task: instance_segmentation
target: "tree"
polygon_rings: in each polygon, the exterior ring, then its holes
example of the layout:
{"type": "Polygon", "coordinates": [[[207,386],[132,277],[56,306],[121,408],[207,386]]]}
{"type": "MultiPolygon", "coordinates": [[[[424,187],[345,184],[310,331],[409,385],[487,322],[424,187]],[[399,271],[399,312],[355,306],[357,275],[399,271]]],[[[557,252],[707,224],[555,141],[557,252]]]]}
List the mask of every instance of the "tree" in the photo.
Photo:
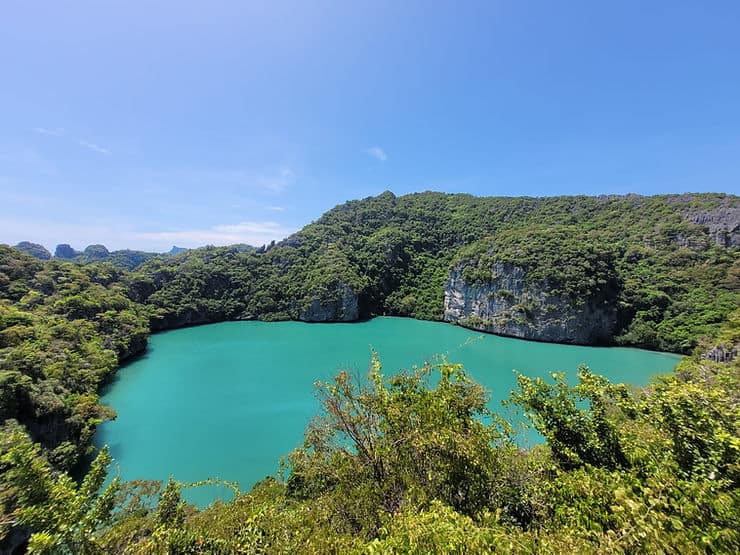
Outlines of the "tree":
{"type": "Polygon", "coordinates": [[[93,462],[89,471],[79,486],[68,474],[55,472],[41,453],[40,446],[31,442],[25,434],[13,431],[3,442],[3,452],[0,463],[5,471],[3,480],[12,486],[17,506],[12,515],[15,524],[27,526],[31,531],[28,547],[30,553],[54,554],[59,553],[91,554],[102,553],[98,540],[98,535],[102,527],[110,522],[115,501],[115,495],[119,488],[119,478],[114,478],[110,484],[103,488],[111,458],[107,448],[103,448],[93,462]]]}
{"type": "Polygon", "coordinates": [[[295,497],[330,497],[336,505],[336,519],[346,526],[369,530],[377,526],[381,513],[393,514],[408,504],[425,504],[436,498],[466,514],[473,514],[487,504],[489,488],[496,466],[494,443],[503,437],[496,418],[486,407],[488,397],[483,387],[468,379],[461,366],[443,361],[387,378],[381,372],[381,363],[374,353],[367,381],[354,379],[345,371],[337,375],[332,383],[316,383],[322,412],[308,427],[304,446],[291,455],[292,474],[288,482],[289,494],[295,497]]]}
{"type": "Polygon", "coordinates": [[[634,416],[635,406],[625,386],[611,384],[605,378],[592,374],[584,365],[578,371],[579,384],[570,388],[565,379],[565,374],[552,374],[555,384],[551,385],[540,378],[532,379],[521,375],[517,376],[519,390],[511,394],[510,403],[522,406],[535,427],[546,439],[555,457],[564,469],[572,469],[587,464],[612,469],[627,467],[628,463],[615,424],[614,411],[620,409],[625,415],[634,416]]]}

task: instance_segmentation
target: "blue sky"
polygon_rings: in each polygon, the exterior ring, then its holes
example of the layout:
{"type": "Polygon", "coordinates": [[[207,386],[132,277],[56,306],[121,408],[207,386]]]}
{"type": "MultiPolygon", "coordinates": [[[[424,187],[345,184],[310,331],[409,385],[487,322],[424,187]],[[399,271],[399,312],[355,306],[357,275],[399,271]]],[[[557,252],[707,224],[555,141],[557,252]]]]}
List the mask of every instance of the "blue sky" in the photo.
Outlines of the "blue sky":
{"type": "Polygon", "coordinates": [[[398,194],[426,190],[492,195],[532,195],[627,193],[651,194],[694,191],[740,192],[740,1],[624,1],[350,2],[142,1],[4,0],[0,20],[0,242],[35,241],[50,247],[65,241],[77,248],[99,241],[111,248],[167,249],[173,244],[188,246],[242,242],[260,244],[295,231],[337,203],[390,190],[398,194]]]}

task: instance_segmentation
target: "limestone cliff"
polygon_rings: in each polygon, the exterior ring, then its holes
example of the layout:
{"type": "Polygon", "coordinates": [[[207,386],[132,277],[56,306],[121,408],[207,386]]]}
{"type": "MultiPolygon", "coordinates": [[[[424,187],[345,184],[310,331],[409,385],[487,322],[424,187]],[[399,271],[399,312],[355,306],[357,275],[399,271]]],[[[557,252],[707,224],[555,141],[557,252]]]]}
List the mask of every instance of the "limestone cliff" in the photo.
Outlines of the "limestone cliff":
{"type": "Polygon", "coordinates": [[[467,282],[463,276],[464,264],[453,268],[445,287],[444,308],[444,320],[487,332],[521,338],[565,343],[588,344],[610,343],[617,320],[614,307],[604,300],[593,298],[576,298],[549,292],[547,281],[532,281],[525,270],[510,263],[497,262],[492,265],[490,279],[485,282],[467,282]]]}
{"type": "Polygon", "coordinates": [[[707,230],[711,238],[715,243],[724,247],[732,247],[740,245],[740,206],[730,203],[731,198],[722,206],[716,207],[712,209],[698,210],[684,213],[684,219],[698,225],[704,226],[707,230]]]}
{"type": "Polygon", "coordinates": [[[358,320],[359,315],[359,307],[358,296],[350,287],[343,283],[339,283],[332,295],[322,295],[310,299],[307,304],[299,313],[299,320],[309,322],[321,322],[342,321],[346,322],[358,320]]]}

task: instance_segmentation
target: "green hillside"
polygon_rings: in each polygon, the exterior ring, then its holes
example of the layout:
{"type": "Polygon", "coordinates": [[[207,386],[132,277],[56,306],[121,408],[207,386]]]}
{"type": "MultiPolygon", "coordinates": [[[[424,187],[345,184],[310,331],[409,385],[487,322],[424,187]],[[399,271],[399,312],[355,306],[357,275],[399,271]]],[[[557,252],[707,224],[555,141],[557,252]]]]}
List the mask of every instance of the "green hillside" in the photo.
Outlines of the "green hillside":
{"type": "Polygon", "coordinates": [[[645,197],[633,195],[620,197],[485,198],[437,193],[423,193],[397,197],[388,193],[338,206],[299,232],[264,252],[240,252],[230,247],[197,249],[171,258],[158,258],[142,266],[136,274],[152,283],[142,284],[139,298],[155,310],[154,329],[222,319],[298,319],[311,299],[336,300],[346,285],[357,295],[360,319],[377,314],[399,315],[425,319],[442,319],[444,290],[453,263],[465,261],[471,278],[487,273],[494,260],[506,260],[530,269],[529,276],[549,279],[549,289],[580,296],[601,288],[616,311],[614,332],[607,342],[688,353],[701,335],[713,333],[736,304],[740,275],[737,248],[740,238],[740,197],[717,194],[645,197]]]}

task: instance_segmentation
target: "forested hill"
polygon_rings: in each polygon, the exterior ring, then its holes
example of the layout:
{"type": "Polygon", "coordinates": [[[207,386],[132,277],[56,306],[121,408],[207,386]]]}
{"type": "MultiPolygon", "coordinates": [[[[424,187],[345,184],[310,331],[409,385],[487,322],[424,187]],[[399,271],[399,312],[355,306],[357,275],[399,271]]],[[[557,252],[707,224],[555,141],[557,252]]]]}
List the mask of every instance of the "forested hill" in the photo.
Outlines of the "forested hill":
{"type": "Polygon", "coordinates": [[[534,198],[476,197],[461,194],[423,193],[397,197],[389,193],[340,205],[280,244],[253,252],[230,248],[205,248],[147,262],[137,270],[133,298],[153,308],[153,330],[226,319],[300,319],[310,321],[346,321],[383,314],[455,321],[475,328],[514,336],[565,342],[632,345],[688,353],[699,335],[712,333],[737,302],[740,273],[737,250],[740,239],[740,197],[721,194],[534,198]]]}

